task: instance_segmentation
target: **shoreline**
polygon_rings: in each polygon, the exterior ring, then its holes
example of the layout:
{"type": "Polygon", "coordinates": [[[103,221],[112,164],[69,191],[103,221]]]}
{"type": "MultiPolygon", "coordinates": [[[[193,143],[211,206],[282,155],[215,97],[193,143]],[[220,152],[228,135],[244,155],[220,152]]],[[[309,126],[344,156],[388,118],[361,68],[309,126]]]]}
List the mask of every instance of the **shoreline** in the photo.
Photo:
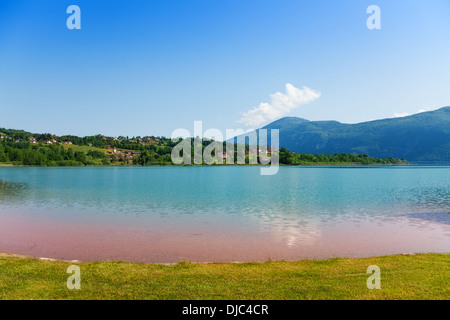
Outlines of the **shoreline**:
{"type": "MultiPolygon", "coordinates": [[[[107,167],[116,168],[118,167],[123,168],[134,168],[157,167],[268,167],[272,166],[271,164],[267,165],[259,164],[214,164],[210,165],[204,164],[199,165],[197,164],[184,165],[168,164],[152,164],[143,166],[130,164],[125,165],[123,164],[99,165],[87,165],[65,166],[49,166],[27,165],[19,165],[0,163],[0,168],[4,167],[5,168],[109,168],[107,167]]],[[[375,164],[353,163],[322,163],[300,164],[281,164],[280,162],[279,167],[369,167],[367,168],[374,167],[449,167],[450,163],[417,163],[395,164],[375,164]]]]}
{"type": "Polygon", "coordinates": [[[24,259],[30,259],[47,261],[64,262],[79,263],[83,263],[82,261],[78,260],[67,260],[50,258],[34,256],[25,255],[19,254],[3,251],[0,250],[0,258],[3,257],[15,258],[24,259]]]}
{"type": "Polygon", "coordinates": [[[59,262],[70,263],[88,264],[93,263],[124,263],[146,265],[164,265],[168,266],[186,263],[204,265],[213,264],[262,264],[266,263],[301,262],[316,262],[340,259],[360,260],[365,259],[373,259],[390,257],[403,256],[430,255],[450,255],[450,251],[446,252],[411,252],[387,254],[355,257],[345,256],[335,256],[323,258],[320,257],[316,258],[309,258],[290,260],[285,259],[275,260],[269,259],[266,261],[197,261],[183,260],[176,262],[141,262],[117,259],[118,260],[92,260],[88,261],[59,259],[44,257],[26,255],[8,252],[0,250],[0,257],[14,258],[35,260],[59,262]]]}
{"type": "MultiPolygon", "coordinates": [[[[9,163],[0,163],[0,167],[23,167],[62,168],[67,167],[71,168],[80,167],[99,168],[116,167],[267,167],[274,166],[270,164],[265,165],[260,163],[256,164],[251,164],[247,163],[243,164],[210,164],[212,165],[204,164],[183,164],[179,165],[166,163],[167,164],[150,164],[143,166],[144,165],[126,164],[121,164],[117,163],[108,165],[82,165],[60,166],[36,165],[20,165],[9,163]]],[[[278,166],[289,167],[308,167],[323,166],[325,167],[346,166],[381,167],[385,167],[422,166],[450,166],[450,163],[435,163],[431,164],[409,163],[390,164],[374,163],[364,164],[366,163],[338,162],[332,162],[328,163],[320,163],[298,164],[287,164],[279,163],[278,166]]]]}

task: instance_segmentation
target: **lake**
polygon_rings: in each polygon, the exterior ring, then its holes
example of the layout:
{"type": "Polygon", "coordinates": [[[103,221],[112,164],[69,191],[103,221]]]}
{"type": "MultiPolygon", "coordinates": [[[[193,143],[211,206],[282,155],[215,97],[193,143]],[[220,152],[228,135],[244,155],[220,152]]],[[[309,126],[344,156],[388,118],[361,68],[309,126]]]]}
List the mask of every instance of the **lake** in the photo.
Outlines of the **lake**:
{"type": "Polygon", "coordinates": [[[123,260],[143,262],[171,263],[183,260],[204,262],[290,260],[342,257],[361,257],[401,253],[450,252],[450,167],[393,166],[389,167],[281,167],[277,175],[261,177],[258,166],[207,166],[201,167],[118,167],[52,168],[28,167],[0,168],[0,250],[20,254],[58,259],[87,261],[102,260],[123,260]]]}

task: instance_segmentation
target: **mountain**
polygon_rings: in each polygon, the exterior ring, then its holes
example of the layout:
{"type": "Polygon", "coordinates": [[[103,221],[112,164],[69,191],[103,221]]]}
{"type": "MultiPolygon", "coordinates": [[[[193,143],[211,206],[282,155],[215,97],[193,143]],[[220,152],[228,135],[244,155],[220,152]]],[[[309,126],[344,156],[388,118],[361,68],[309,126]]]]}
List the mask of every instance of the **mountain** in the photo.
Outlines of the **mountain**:
{"type": "Polygon", "coordinates": [[[426,112],[400,118],[385,119],[353,124],[347,124],[336,121],[309,121],[304,119],[292,117],[285,117],[267,125],[261,129],[279,129],[280,139],[280,146],[298,153],[321,154],[350,153],[363,153],[373,157],[388,157],[403,158],[413,163],[450,163],[450,107],[445,107],[434,111],[426,112]]]}

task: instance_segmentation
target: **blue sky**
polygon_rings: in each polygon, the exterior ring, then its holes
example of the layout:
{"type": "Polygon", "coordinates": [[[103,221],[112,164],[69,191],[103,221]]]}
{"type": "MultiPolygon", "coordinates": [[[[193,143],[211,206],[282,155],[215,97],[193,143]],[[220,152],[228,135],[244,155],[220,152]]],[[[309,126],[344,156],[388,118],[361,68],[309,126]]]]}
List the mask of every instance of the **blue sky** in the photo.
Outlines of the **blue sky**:
{"type": "Polygon", "coordinates": [[[414,1],[344,0],[340,1],[258,0],[208,0],[130,1],[44,0],[40,1],[2,0],[0,4],[0,127],[23,129],[34,132],[85,135],[101,133],[108,135],[169,135],[177,128],[193,129],[193,120],[202,120],[204,128],[249,128],[240,121],[245,113],[265,103],[272,107],[276,102],[270,96],[277,92],[285,93],[286,83],[301,91],[304,86],[321,94],[307,103],[287,109],[282,116],[296,116],[312,120],[335,120],[351,123],[414,113],[450,105],[450,2],[446,0],[414,1]],[[81,30],[70,30],[66,28],[67,7],[73,4],[81,7],[81,30]],[[381,8],[381,30],[368,30],[366,8],[373,3],[381,8]]]}

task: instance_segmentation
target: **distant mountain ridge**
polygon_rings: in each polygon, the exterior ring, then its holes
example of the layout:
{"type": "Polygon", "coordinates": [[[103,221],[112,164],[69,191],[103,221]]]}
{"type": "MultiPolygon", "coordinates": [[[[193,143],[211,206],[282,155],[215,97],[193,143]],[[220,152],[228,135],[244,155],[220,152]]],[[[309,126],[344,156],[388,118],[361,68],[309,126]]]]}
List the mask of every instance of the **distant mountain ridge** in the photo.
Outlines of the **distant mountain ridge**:
{"type": "Polygon", "coordinates": [[[354,124],[347,124],[336,121],[311,121],[294,117],[286,117],[273,122],[267,125],[261,129],[279,129],[280,139],[280,146],[298,153],[321,154],[350,153],[363,153],[373,157],[388,157],[403,158],[414,163],[450,163],[450,107],[444,107],[437,110],[420,113],[405,117],[384,119],[354,124]]]}

